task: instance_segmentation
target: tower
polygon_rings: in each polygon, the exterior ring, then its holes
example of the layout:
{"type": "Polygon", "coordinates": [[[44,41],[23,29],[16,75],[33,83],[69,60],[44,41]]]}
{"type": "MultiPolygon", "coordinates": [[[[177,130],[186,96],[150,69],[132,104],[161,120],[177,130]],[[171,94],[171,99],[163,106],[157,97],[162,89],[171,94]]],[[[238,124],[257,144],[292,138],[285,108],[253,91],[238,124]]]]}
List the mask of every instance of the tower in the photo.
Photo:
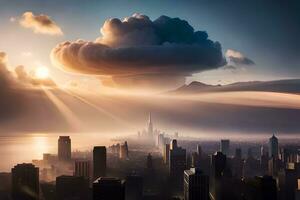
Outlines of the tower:
{"type": "Polygon", "coordinates": [[[125,200],[125,183],[119,179],[115,178],[104,178],[102,177],[98,179],[93,183],[93,199],[96,200],[125,200]]]}
{"type": "Polygon", "coordinates": [[[58,159],[62,161],[66,161],[71,160],[71,140],[69,136],[59,136],[58,143],[58,159]]]}
{"type": "Polygon", "coordinates": [[[148,135],[152,137],[153,135],[153,126],[151,112],[149,113],[148,128],[148,135]]]}
{"type": "Polygon", "coordinates": [[[278,141],[277,137],[275,137],[274,133],[273,135],[269,140],[269,155],[272,159],[272,157],[276,159],[278,158],[278,141]]]}
{"type": "Polygon", "coordinates": [[[93,150],[93,162],[94,180],[100,177],[102,177],[106,175],[106,147],[104,146],[95,146],[93,150]]]}

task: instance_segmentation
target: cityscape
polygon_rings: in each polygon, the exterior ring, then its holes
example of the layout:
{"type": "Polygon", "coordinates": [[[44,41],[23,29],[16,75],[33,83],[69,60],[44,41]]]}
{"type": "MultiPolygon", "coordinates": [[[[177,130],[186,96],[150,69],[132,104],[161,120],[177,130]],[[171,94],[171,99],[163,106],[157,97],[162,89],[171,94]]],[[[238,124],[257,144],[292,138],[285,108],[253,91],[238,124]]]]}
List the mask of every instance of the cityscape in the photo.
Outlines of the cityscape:
{"type": "Polygon", "coordinates": [[[300,0],[84,0],[0,0],[0,200],[300,200],[300,0]]]}
{"type": "Polygon", "coordinates": [[[300,199],[300,161],[299,145],[291,146],[282,145],[275,134],[271,135],[268,141],[261,145],[251,145],[246,148],[240,146],[232,147],[230,139],[221,139],[219,145],[208,148],[209,144],[201,143],[196,140],[186,140],[177,132],[171,135],[163,133],[155,128],[152,115],[150,112],[146,128],[134,136],[126,138],[117,143],[110,146],[97,146],[91,147],[91,151],[79,152],[72,151],[72,140],[70,136],[59,136],[57,143],[57,154],[51,154],[44,151],[42,160],[32,160],[32,163],[20,163],[12,167],[10,172],[0,174],[0,197],[4,200],[16,199],[33,200],[43,199],[48,200],[94,200],[158,200],[171,199],[195,200],[234,199],[241,200],[294,199],[300,199]]]}

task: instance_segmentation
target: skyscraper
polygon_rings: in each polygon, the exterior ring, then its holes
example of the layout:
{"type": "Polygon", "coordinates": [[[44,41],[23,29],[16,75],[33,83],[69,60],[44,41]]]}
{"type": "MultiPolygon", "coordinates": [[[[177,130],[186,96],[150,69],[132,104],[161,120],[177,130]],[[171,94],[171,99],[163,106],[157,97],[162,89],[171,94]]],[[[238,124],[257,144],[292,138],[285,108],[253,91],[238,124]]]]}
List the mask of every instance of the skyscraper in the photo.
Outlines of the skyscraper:
{"type": "Polygon", "coordinates": [[[237,148],[235,152],[235,155],[232,161],[233,161],[232,168],[233,176],[237,178],[241,178],[243,174],[243,166],[242,153],[241,148],[237,148]]]}
{"type": "Polygon", "coordinates": [[[151,111],[149,114],[148,127],[148,131],[147,129],[149,137],[153,137],[153,131],[154,133],[152,120],[151,111]]]}
{"type": "Polygon", "coordinates": [[[12,175],[12,198],[15,200],[38,200],[39,198],[39,168],[35,167],[33,164],[29,164],[23,163],[24,164],[19,164],[15,166],[11,169],[12,175]]]}
{"type": "Polygon", "coordinates": [[[277,137],[275,137],[274,133],[273,135],[269,140],[269,155],[270,157],[274,157],[276,160],[278,157],[278,141],[277,137]]]}
{"type": "Polygon", "coordinates": [[[177,146],[177,140],[173,140],[171,143],[170,153],[169,158],[169,172],[170,178],[174,181],[175,185],[181,185],[181,184],[183,180],[183,173],[187,166],[186,157],[186,150],[182,148],[177,146]]]}
{"type": "Polygon", "coordinates": [[[165,144],[164,151],[163,155],[164,163],[168,165],[169,163],[169,156],[170,148],[170,144],[165,144]]]}
{"type": "Polygon", "coordinates": [[[93,169],[94,173],[93,174],[94,180],[95,180],[100,177],[104,177],[106,174],[106,147],[104,146],[95,146],[93,150],[93,169]]]}
{"type": "Polygon", "coordinates": [[[125,182],[120,180],[121,179],[114,178],[110,178],[102,177],[98,179],[93,183],[93,200],[125,200],[125,182]]]}
{"type": "Polygon", "coordinates": [[[230,144],[230,140],[226,139],[227,140],[221,140],[220,146],[220,150],[224,155],[229,156],[230,144]]]}
{"type": "Polygon", "coordinates": [[[212,166],[212,171],[213,169],[212,174],[214,179],[219,179],[221,178],[223,173],[226,168],[226,155],[224,155],[224,154],[220,152],[216,152],[213,156],[212,154],[212,162],[211,160],[212,166]]]}
{"type": "Polygon", "coordinates": [[[74,175],[80,177],[91,178],[91,162],[88,160],[76,160],[75,163],[75,170],[74,175]]]}
{"type": "Polygon", "coordinates": [[[209,200],[209,178],[208,176],[203,174],[199,169],[195,168],[191,168],[190,170],[185,170],[184,173],[184,200],[209,200]]]}
{"type": "Polygon", "coordinates": [[[66,161],[71,160],[71,140],[69,136],[59,136],[58,143],[58,159],[62,161],[66,161]]]}

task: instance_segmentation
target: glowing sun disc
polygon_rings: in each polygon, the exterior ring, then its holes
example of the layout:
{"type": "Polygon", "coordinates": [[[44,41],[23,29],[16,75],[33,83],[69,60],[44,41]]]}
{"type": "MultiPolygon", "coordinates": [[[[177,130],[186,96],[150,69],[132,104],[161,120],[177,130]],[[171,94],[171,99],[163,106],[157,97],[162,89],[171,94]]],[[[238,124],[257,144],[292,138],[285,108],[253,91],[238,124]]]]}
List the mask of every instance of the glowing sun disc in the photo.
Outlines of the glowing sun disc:
{"type": "Polygon", "coordinates": [[[49,77],[49,71],[47,67],[39,67],[35,70],[35,74],[36,78],[41,79],[45,79],[49,77]]]}

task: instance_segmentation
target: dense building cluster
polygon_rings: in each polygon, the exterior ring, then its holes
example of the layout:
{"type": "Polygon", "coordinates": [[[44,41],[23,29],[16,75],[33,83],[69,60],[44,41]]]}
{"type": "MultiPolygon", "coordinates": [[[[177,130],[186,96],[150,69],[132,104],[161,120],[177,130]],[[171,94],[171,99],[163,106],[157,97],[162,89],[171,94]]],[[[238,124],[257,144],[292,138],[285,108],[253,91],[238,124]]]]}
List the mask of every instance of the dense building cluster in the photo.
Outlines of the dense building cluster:
{"type": "Polygon", "coordinates": [[[247,151],[243,153],[242,147],[231,148],[231,140],[225,139],[221,140],[218,148],[204,148],[199,143],[195,146],[196,141],[186,141],[176,133],[172,136],[153,131],[153,123],[150,115],[148,125],[148,132],[147,137],[154,141],[151,145],[140,140],[124,141],[106,148],[105,146],[94,146],[91,152],[71,152],[71,138],[67,136],[60,136],[58,140],[58,151],[57,155],[45,153],[42,160],[35,160],[31,163],[18,164],[12,168],[11,173],[0,173],[0,199],[7,200],[113,200],[166,200],[170,199],[199,200],[300,200],[300,155],[297,147],[287,146],[280,146],[278,140],[274,134],[267,144],[249,147],[247,151]],[[261,151],[256,152],[259,146],[261,151]]]}

